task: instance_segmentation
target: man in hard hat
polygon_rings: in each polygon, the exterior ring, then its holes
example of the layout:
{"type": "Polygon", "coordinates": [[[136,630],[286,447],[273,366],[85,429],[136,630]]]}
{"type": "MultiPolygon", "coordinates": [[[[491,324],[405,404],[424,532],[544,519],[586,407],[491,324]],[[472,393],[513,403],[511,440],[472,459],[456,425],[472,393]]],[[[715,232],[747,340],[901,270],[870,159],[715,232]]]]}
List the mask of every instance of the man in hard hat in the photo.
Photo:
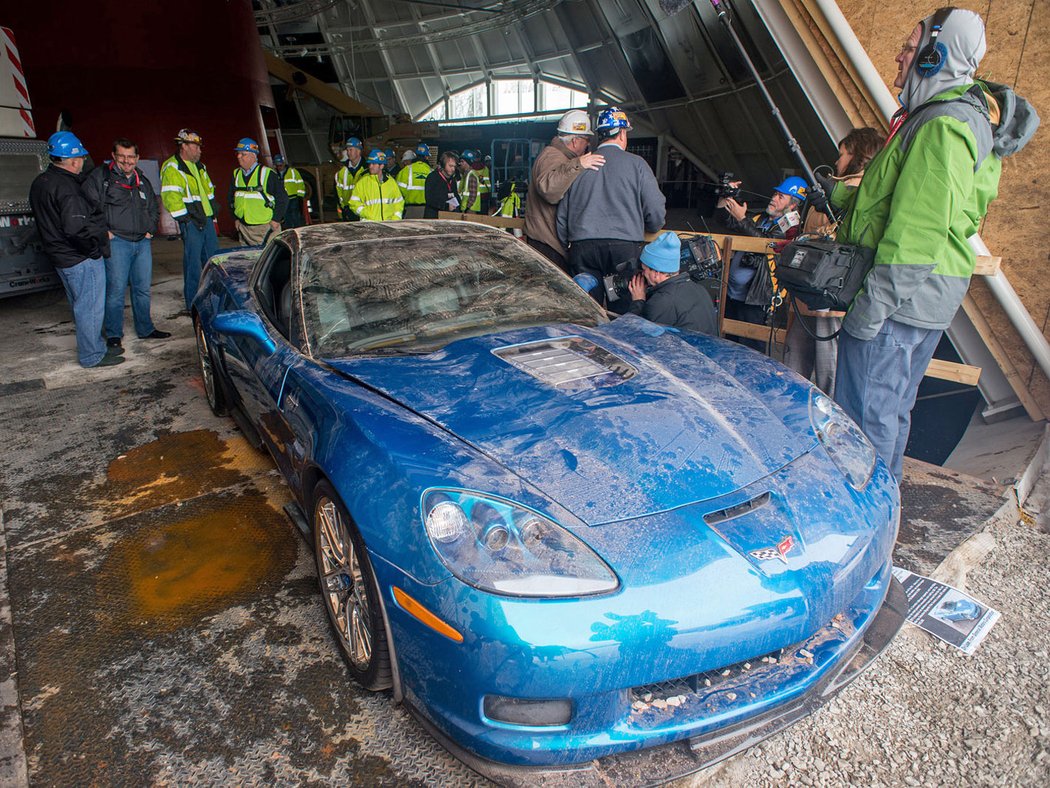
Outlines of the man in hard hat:
{"type": "Polygon", "coordinates": [[[391,178],[395,178],[399,169],[398,163],[395,157],[396,155],[393,148],[386,148],[384,153],[387,159],[384,168],[386,175],[391,178]]]}
{"type": "Polygon", "coordinates": [[[288,200],[281,175],[258,161],[260,150],[258,143],[250,138],[242,138],[234,148],[238,166],[234,171],[229,196],[230,205],[235,217],[235,225],[242,244],[252,246],[263,245],[270,235],[282,230],[278,216],[283,218],[287,210],[288,200]]]}
{"type": "Polygon", "coordinates": [[[156,328],[151,317],[152,239],[157,230],[159,211],[158,201],[152,185],[138,165],[139,157],[137,145],[129,139],[121,137],[112,144],[113,159],[94,169],[84,181],[83,192],[89,202],[103,213],[110,243],[110,254],[105,258],[106,278],[106,293],[104,331],[108,347],[123,347],[125,295],[130,285],[133,322],[136,335],[141,339],[166,339],[171,333],[156,328]]]}
{"type": "Polygon", "coordinates": [[[436,219],[441,211],[455,212],[461,210],[461,200],[458,189],[458,181],[456,177],[456,171],[460,155],[455,151],[444,151],[439,155],[438,166],[427,178],[425,184],[425,205],[423,218],[430,219],[436,219]]]}
{"type": "Polygon", "coordinates": [[[423,218],[425,207],[425,186],[431,171],[429,164],[430,150],[426,143],[420,143],[414,151],[406,151],[404,155],[403,164],[397,175],[397,181],[405,200],[405,219],[416,219],[423,218]]]}
{"type": "Polygon", "coordinates": [[[161,166],[161,200],[178,225],[183,247],[184,299],[188,311],[196,294],[203,266],[209,258],[218,252],[218,242],[215,224],[215,216],[218,210],[214,187],[206,168],[200,159],[203,141],[198,133],[189,129],[181,129],[176,136],[177,152],[161,166]]]}
{"type": "Polygon", "coordinates": [[[357,179],[350,200],[350,207],[361,220],[372,221],[390,221],[403,219],[404,199],[396,181],[385,174],[386,154],[381,150],[371,150],[367,160],[368,173],[357,179]]]}
{"type": "Polygon", "coordinates": [[[304,204],[306,196],[306,186],[301,174],[295,167],[289,165],[283,155],[276,153],[273,157],[274,168],[283,179],[283,183],[288,199],[287,208],[281,222],[284,228],[293,228],[305,225],[304,212],[304,204]]]}
{"type": "Polygon", "coordinates": [[[917,390],[945,328],[949,326],[966,294],[975,266],[975,251],[969,243],[998,189],[1003,157],[1022,149],[1039,124],[1035,111],[1009,88],[973,78],[986,51],[985,25],[977,12],[945,7],[917,23],[898,55],[896,85],[902,108],[892,119],[890,140],[870,162],[859,185],[852,190],[839,183],[831,193],[832,207],[849,207],[838,228],[838,241],[874,250],[873,265],[841,324],[834,396],[848,415],[858,423],[899,482],[917,390]]]}
{"type": "Polygon", "coordinates": [[[557,126],[557,134],[541,152],[534,163],[528,185],[525,216],[525,234],[530,245],[565,271],[568,271],[567,250],[557,236],[556,222],[557,206],[567,190],[584,169],[596,169],[602,166],[605,160],[601,154],[586,152],[592,134],[590,117],[584,110],[571,110],[563,115],[557,126]]]}
{"type": "Polygon", "coordinates": [[[50,166],[31,183],[29,198],[43,248],[62,282],[73,310],[79,364],[84,367],[112,366],[123,362],[123,348],[108,348],[102,338],[106,285],[104,258],[111,253],[103,213],[90,205],[81,191],[80,177],[88,154],[79,139],[69,131],[52,134],[48,141],[50,166]]]}
{"type": "Polygon", "coordinates": [[[481,154],[480,150],[475,149],[474,153],[475,157],[472,167],[477,173],[479,181],[479,191],[481,199],[481,203],[480,212],[489,214],[491,209],[492,185],[490,168],[481,154]]]}
{"type": "Polygon", "coordinates": [[[680,329],[717,336],[718,332],[716,309],[706,289],[688,274],[680,271],[681,241],[675,232],[665,232],[645,247],[640,257],[641,269],[628,284],[631,296],[630,313],[639,315],[652,322],[680,329]]]}
{"type": "Polygon", "coordinates": [[[463,213],[479,213],[481,209],[481,196],[480,179],[476,170],[472,167],[476,159],[475,151],[466,148],[461,155],[458,164],[460,176],[458,186],[458,192],[463,202],[461,209],[463,213]]]}
{"type": "Polygon", "coordinates": [[[343,221],[358,221],[359,217],[350,206],[351,199],[354,187],[358,179],[367,174],[368,170],[362,158],[362,144],[360,139],[356,137],[351,137],[346,140],[345,149],[347,157],[343,165],[335,175],[335,180],[339,214],[343,221]]]}
{"type": "MultiPolygon", "coordinates": [[[[771,254],[737,252],[731,260],[726,295],[725,317],[764,326],[784,296],[781,292],[775,293],[770,265],[771,254]]],[[[729,215],[726,224],[732,234],[779,239],[795,237],[799,229],[801,208],[807,197],[808,188],[804,179],[792,176],[783,180],[777,187],[763,212],[747,215],[748,204],[729,197],[719,202],[729,215]]],[[[740,342],[760,351],[765,350],[766,343],[760,340],[742,338],[740,342]]]]}
{"type": "MultiPolygon", "coordinates": [[[[665,219],[665,200],[652,170],[644,159],[626,151],[628,134],[632,129],[626,113],[614,106],[599,113],[595,132],[600,141],[597,151],[606,158],[601,168],[582,170],[566,192],[557,208],[557,234],[561,243],[568,246],[570,269],[573,275],[589,273],[600,282],[616,272],[634,274],[646,232],[655,232],[663,226],[665,219]]],[[[621,313],[629,306],[628,298],[622,297],[612,303],[610,308],[621,313]]],[[[606,288],[597,288],[590,293],[601,303],[606,302],[606,288]]]]}

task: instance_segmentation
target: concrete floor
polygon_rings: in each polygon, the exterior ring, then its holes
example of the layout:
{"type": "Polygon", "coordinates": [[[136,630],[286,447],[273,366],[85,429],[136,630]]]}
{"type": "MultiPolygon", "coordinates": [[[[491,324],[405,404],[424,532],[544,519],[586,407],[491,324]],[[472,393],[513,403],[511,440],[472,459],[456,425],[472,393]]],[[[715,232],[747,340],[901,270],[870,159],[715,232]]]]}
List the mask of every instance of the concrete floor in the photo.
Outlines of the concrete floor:
{"type": "MultiPolygon", "coordinates": [[[[17,670],[0,671],[0,784],[175,783],[477,784],[484,781],[441,749],[387,693],[367,694],[351,684],[331,639],[317,590],[312,555],[281,511],[288,494],[271,461],[246,445],[229,420],[214,418],[206,405],[196,367],[191,325],[182,310],[179,242],[157,241],[153,319],[173,337],[159,342],[125,338],[127,364],[85,371],[76,364],[70,311],[61,290],[0,301],[0,341],[7,351],[0,387],[0,552],[0,656],[17,670]]],[[[909,462],[903,492],[906,513],[896,563],[927,574],[958,544],[980,529],[1003,502],[1004,487],[909,462]]]]}

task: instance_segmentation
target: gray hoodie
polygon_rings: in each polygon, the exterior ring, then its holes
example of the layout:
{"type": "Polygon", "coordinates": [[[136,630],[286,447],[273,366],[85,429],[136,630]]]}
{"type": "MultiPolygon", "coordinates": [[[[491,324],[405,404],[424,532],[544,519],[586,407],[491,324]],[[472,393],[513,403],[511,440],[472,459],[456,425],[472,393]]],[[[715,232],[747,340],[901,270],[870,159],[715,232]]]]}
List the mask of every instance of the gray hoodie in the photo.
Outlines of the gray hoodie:
{"type": "Polygon", "coordinates": [[[910,113],[934,97],[955,86],[973,81],[973,76],[986,51],[985,29],[981,16],[971,11],[957,8],[949,14],[942,27],[936,45],[942,56],[942,63],[936,71],[924,77],[918,67],[919,55],[930,40],[934,14],[920,21],[923,31],[919,46],[899,97],[901,103],[910,113]]]}

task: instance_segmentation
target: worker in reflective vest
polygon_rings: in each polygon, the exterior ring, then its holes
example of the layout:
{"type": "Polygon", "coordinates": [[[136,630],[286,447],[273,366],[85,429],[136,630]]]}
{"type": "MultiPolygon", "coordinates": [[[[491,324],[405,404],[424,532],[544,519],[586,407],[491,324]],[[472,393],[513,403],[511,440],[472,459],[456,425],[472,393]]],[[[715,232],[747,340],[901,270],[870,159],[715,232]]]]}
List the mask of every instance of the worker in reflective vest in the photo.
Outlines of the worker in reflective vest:
{"type": "Polygon", "coordinates": [[[469,212],[478,213],[481,209],[480,179],[477,172],[471,167],[477,158],[474,151],[468,149],[463,151],[458,164],[460,173],[460,177],[458,189],[463,205],[463,213],[469,212]]]}
{"type": "Polygon", "coordinates": [[[377,149],[370,152],[367,161],[369,173],[356,180],[350,200],[350,207],[361,220],[372,221],[402,220],[405,201],[395,179],[388,177],[384,171],[387,158],[383,151],[377,149]]]}
{"type": "Polygon", "coordinates": [[[362,148],[361,140],[355,137],[351,137],[346,140],[345,148],[347,156],[344,166],[340,168],[335,177],[336,189],[340,216],[343,221],[356,221],[360,219],[351,207],[351,199],[355,185],[359,179],[369,173],[361,156],[362,148]]]}
{"type": "Polygon", "coordinates": [[[304,211],[304,205],[306,194],[306,186],[301,174],[296,168],[288,166],[285,157],[280,154],[275,154],[273,160],[275,169],[283,178],[283,183],[288,199],[288,206],[282,221],[284,229],[304,226],[306,222],[304,211]]]}
{"type": "Polygon", "coordinates": [[[265,243],[270,234],[281,231],[281,224],[275,217],[283,217],[287,208],[287,198],[281,176],[273,170],[258,163],[259,144],[250,138],[242,138],[234,149],[239,167],[234,171],[230,194],[230,204],[235,217],[235,224],[241,243],[250,246],[259,246],[265,243]]]}
{"type": "Polygon", "coordinates": [[[481,198],[481,211],[487,214],[489,213],[491,206],[492,189],[490,169],[488,165],[483,159],[479,150],[474,150],[475,160],[472,166],[477,173],[479,178],[479,191],[481,198]]]}
{"type": "Polygon", "coordinates": [[[405,159],[402,167],[397,175],[397,181],[406,202],[405,219],[418,219],[423,218],[425,207],[425,183],[432,170],[429,164],[430,149],[426,143],[420,143],[414,151],[406,151],[404,155],[405,159]]]}
{"type": "Polygon", "coordinates": [[[198,132],[188,129],[181,129],[174,140],[178,147],[177,153],[165,161],[161,169],[161,201],[177,223],[183,244],[184,299],[188,311],[196,294],[203,265],[210,257],[218,252],[218,242],[214,221],[218,206],[215,200],[214,187],[206,168],[200,160],[203,141],[198,132]]]}

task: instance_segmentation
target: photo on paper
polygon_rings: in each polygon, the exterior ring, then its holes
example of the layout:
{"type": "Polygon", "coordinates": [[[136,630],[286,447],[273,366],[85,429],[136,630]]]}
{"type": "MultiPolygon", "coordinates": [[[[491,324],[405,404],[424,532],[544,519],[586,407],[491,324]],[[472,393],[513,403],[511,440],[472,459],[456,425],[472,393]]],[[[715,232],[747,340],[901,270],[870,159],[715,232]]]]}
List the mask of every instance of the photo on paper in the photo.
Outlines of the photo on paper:
{"type": "Polygon", "coordinates": [[[971,656],[999,618],[1000,613],[961,591],[929,578],[895,567],[893,573],[904,589],[909,602],[907,620],[971,656]]]}

